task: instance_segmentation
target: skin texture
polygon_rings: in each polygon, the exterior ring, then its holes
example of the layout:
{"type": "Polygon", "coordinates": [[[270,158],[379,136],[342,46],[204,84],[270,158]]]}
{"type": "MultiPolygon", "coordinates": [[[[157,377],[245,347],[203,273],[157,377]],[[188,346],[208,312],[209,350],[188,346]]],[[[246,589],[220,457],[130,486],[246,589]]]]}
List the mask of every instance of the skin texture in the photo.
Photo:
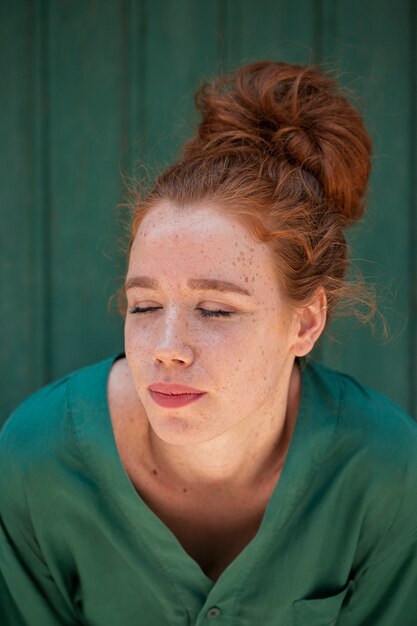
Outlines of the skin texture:
{"type": "Polygon", "coordinates": [[[192,212],[179,213],[175,205],[166,201],[150,210],[140,226],[130,253],[127,280],[143,274],[160,282],[158,290],[135,288],[127,290],[128,310],[125,322],[125,343],[126,363],[120,366],[126,395],[125,432],[131,432],[129,459],[135,457],[134,442],[146,442],[142,461],[167,489],[179,484],[182,491],[205,493],[205,503],[209,502],[211,493],[217,497],[251,493],[263,483],[267,484],[279,472],[289,443],[288,430],[289,415],[295,420],[300,392],[300,377],[294,358],[310,352],[325,326],[325,292],[320,292],[310,306],[290,315],[276,284],[272,263],[267,246],[256,242],[244,226],[211,206],[194,206],[192,212]],[[198,401],[180,408],[162,408],[154,402],[147,387],[157,381],[181,383],[206,392],[198,401]],[[251,297],[214,291],[194,291],[186,285],[191,278],[212,278],[230,281],[250,290],[251,297]],[[231,318],[202,317],[201,309],[231,311],[231,318]],[[156,310],[143,313],[132,313],[136,307],[161,307],[156,310]]]}

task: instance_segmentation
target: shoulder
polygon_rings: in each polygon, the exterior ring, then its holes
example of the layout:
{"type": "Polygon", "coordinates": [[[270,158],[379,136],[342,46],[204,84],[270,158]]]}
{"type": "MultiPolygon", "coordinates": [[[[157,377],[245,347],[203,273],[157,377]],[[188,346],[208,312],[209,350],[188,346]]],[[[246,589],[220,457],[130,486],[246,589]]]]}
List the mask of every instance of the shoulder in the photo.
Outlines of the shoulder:
{"type": "Polygon", "coordinates": [[[71,436],[71,425],[69,417],[73,395],[79,393],[78,403],[87,403],[94,394],[94,385],[99,375],[109,368],[114,357],[107,359],[75,370],[35,391],[16,407],[6,420],[0,431],[0,476],[7,467],[19,468],[22,473],[33,470],[35,461],[41,462],[53,458],[55,449],[60,449],[71,436]]]}
{"type": "Polygon", "coordinates": [[[380,451],[385,455],[391,456],[392,452],[398,451],[397,446],[401,445],[405,450],[409,450],[414,454],[417,443],[417,421],[406,411],[387,396],[363,383],[353,376],[325,365],[317,361],[312,361],[313,376],[316,380],[316,384],[323,393],[338,395],[343,435],[357,438],[357,442],[380,451]]]}
{"type": "Polygon", "coordinates": [[[412,475],[412,479],[417,481],[417,422],[411,415],[387,396],[346,373],[329,367],[318,361],[310,361],[310,378],[313,382],[315,398],[321,410],[329,414],[328,419],[337,423],[334,445],[331,454],[340,458],[354,458],[358,466],[362,463],[370,481],[384,480],[398,484],[402,483],[406,475],[412,475]]]}
{"type": "Polygon", "coordinates": [[[336,465],[343,469],[344,480],[349,487],[346,497],[355,497],[358,511],[362,497],[366,512],[365,523],[374,531],[381,526],[381,550],[390,549],[392,545],[399,545],[407,537],[417,531],[417,499],[415,495],[417,491],[417,422],[410,414],[384,394],[361,382],[355,377],[343,372],[330,368],[314,360],[313,365],[314,375],[321,390],[327,389],[327,393],[337,393],[331,390],[338,388],[340,412],[337,434],[331,454],[336,465]]]}

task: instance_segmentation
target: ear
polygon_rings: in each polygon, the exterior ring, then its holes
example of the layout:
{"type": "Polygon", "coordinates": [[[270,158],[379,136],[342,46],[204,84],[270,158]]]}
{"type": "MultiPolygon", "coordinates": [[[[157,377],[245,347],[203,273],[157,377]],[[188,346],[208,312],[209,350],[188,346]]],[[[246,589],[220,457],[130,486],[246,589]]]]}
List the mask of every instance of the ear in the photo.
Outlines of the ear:
{"type": "Polygon", "coordinates": [[[306,356],[313,348],[315,343],[320,336],[324,328],[326,321],[327,298],[324,289],[320,288],[309,305],[299,310],[298,315],[298,323],[296,329],[296,335],[292,347],[292,351],[295,356],[306,356]]]}

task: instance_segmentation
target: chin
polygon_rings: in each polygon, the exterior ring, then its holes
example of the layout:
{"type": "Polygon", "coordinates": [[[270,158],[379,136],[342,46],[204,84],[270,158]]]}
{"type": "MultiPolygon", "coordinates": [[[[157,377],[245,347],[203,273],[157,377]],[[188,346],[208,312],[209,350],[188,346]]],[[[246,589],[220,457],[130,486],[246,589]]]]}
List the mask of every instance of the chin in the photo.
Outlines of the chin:
{"type": "Polygon", "coordinates": [[[186,445],[202,443],[215,438],[220,433],[214,434],[209,434],[206,429],[198,429],[192,418],[181,417],[167,413],[167,415],[153,419],[148,418],[150,428],[155,436],[166,443],[172,445],[186,445]]]}

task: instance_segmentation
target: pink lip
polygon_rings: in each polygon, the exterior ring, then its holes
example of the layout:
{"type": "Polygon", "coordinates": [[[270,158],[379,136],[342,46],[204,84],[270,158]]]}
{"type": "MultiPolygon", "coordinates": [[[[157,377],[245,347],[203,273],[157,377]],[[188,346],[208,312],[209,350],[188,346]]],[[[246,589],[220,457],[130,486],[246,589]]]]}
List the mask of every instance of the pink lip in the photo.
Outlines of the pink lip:
{"type": "Polygon", "coordinates": [[[148,388],[153,391],[168,395],[175,394],[199,394],[204,393],[203,391],[198,389],[175,383],[156,382],[156,383],[151,384],[148,388]]]}
{"type": "Polygon", "coordinates": [[[190,394],[189,393],[183,394],[166,394],[157,392],[150,389],[151,396],[156,403],[161,406],[167,408],[176,408],[184,406],[189,404],[195,401],[206,393],[190,394]]]}

